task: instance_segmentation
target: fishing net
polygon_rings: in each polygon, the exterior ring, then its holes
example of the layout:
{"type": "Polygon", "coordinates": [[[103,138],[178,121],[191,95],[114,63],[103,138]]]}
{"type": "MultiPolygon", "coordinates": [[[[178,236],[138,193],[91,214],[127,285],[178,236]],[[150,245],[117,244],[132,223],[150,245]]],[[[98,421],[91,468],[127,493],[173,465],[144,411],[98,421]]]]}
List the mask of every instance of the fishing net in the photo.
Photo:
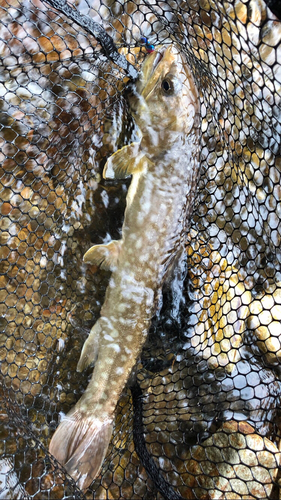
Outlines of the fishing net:
{"type": "Polygon", "coordinates": [[[63,2],[42,3],[38,0],[1,0],[0,51],[0,142],[1,255],[0,298],[1,419],[0,498],[70,499],[244,499],[281,498],[279,491],[281,282],[280,265],[281,214],[280,155],[281,41],[280,7],[276,1],[265,3],[261,0],[115,1],[82,0],[68,5],[63,2]],[[140,38],[144,36],[153,44],[177,44],[196,74],[201,103],[202,134],[200,178],[185,251],[163,289],[162,302],[153,319],[148,338],[132,378],[118,404],[113,435],[100,475],[83,493],[59,463],[48,452],[49,441],[62,416],[70,410],[86,388],[92,370],[77,374],[76,368],[83,344],[99,315],[110,273],[81,261],[89,246],[120,237],[129,181],[105,181],[101,176],[106,159],[115,151],[139,137],[127,104],[126,87],[129,79],[135,78],[147,51],[140,38]]]}

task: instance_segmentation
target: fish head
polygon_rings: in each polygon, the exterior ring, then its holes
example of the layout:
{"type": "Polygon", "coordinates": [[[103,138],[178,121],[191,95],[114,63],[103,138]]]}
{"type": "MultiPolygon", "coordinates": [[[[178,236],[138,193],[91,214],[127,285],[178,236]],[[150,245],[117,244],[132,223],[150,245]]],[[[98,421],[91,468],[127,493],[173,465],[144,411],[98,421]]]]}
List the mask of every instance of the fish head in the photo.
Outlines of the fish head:
{"type": "Polygon", "coordinates": [[[155,159],[166,150],[170,150],[173,145],[182,141],[190,134],[198,122],[200,101],[198,92],[193,75],[184,55],[173,45],[159,47],[147,56],[143,64],[141,73],[136,85],[135,94],[129,99],[133,116],[142,133],[141,147],[149,158],[155,159]]]}

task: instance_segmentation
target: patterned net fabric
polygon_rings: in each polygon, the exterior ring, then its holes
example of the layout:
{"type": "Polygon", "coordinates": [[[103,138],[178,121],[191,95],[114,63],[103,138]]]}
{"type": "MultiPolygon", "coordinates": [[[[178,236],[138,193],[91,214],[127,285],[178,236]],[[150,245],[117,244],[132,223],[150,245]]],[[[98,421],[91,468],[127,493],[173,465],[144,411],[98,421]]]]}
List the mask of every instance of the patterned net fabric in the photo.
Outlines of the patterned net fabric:
{"type": "Polygon", "coordinates": [[[84,341],[99,315],[111,273],[82,263],[83,256],[91,245],[120,238],[129,181],[105,181],[101,174],[106,160],[112,153],[138,136],[126,99],[127,73],[105,55],[101,41],[46,3],[38,1],[0,0],[0,142],[1,258],[0,295],[1,426],[0,489],[1,499],[182,499],[280,499],[279,493],[281,312],[281,197],[280,114],[281,84],[281,28],[275,3],[270,11],[263,0],[111,1],[86,0],[75,2],[75,8],[104,28],[122,54],[139,70],[146,51],[140,40],[145,35],[153,45],[176,43],[196,72],[201,102],[202,134],[200,179],[190,228],[186,235],[186,249],[164,287],[161,306],[154,317],[146,343],[133,375],[119,402],[112,439],[99,477],[83,493],[64,469],[48,452],[49,441],[62,415],[69,411],[85,390],[92,370],[77,374],[76,368],[84,341]]]}

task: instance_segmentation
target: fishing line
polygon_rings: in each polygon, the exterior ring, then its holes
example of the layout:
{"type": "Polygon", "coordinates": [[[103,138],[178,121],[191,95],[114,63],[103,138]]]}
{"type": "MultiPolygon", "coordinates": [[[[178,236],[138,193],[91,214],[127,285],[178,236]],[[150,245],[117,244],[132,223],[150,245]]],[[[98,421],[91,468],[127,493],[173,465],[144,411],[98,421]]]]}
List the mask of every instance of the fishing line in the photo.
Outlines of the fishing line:
{"type": "MultiPolygon", "coordinates": [[[[90,62],[88,63],[96,62],[98,65],[105,62],[105,60],[101,60],[101,53],[94,52],[89,54],[88,53],[67,57],[51,60],[52,59],[47,59],[43,61],[39,61],[29,60],[25,62],[18,62],[15,64],[5,64],[5,60],[2,61],[2,66],[0,70],[2,72],[8,70],[12,70],[16,68],[43,67],[49,65],[57,65],[71,62],[75,63],[82,62],[90,62]]],[[[137,43],[127,44],[120,43],[115,44],[117,48],[134,48],[144,46],[142,41],[141,44],[137,43]]],[[[104,58],[106,56],[103,54],[104,58]]]]}
{"type": "Polygon", "coordinates": [[[77,24],[95,37],[101,45],[104,55],[118,66],[125,70],[129,77],[134,80],[138,77],[138,72],[133,65],[129,63],[125,57],[119,53],[115,44],[114,43],[112,38],[101,25],[94,21],[89,17],[80,13],[80,12],[66,2],[66,0],[44,0],[44,1],[63,14],[74,21],[77,24]]]}

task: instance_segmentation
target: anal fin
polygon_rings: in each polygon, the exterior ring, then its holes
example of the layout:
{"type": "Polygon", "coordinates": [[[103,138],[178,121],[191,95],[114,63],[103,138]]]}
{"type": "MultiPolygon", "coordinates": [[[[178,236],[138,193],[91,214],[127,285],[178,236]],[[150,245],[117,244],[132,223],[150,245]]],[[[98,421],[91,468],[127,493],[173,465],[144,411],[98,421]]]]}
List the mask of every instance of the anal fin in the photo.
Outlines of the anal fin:
{"type": "Polygon", "coordinates": [[[122,240],[113,240],[107,244],[95,245],[90,248],[84,255],[83,260],[85,263],[94,264],[99,266],[103,269],[108,270],[114,270],[117,264],[122,245],[122,240]]]}
{"type": "Polygon", "coordinates": [[[100,335],[102,330],[99,318],[92,328],[90,332],[88,337],[84,343],[79,360],[77,366],[77,372],[81,372],[90,365],[95,363],[97,359],[98,355],[99,347],[100,335]]]}

